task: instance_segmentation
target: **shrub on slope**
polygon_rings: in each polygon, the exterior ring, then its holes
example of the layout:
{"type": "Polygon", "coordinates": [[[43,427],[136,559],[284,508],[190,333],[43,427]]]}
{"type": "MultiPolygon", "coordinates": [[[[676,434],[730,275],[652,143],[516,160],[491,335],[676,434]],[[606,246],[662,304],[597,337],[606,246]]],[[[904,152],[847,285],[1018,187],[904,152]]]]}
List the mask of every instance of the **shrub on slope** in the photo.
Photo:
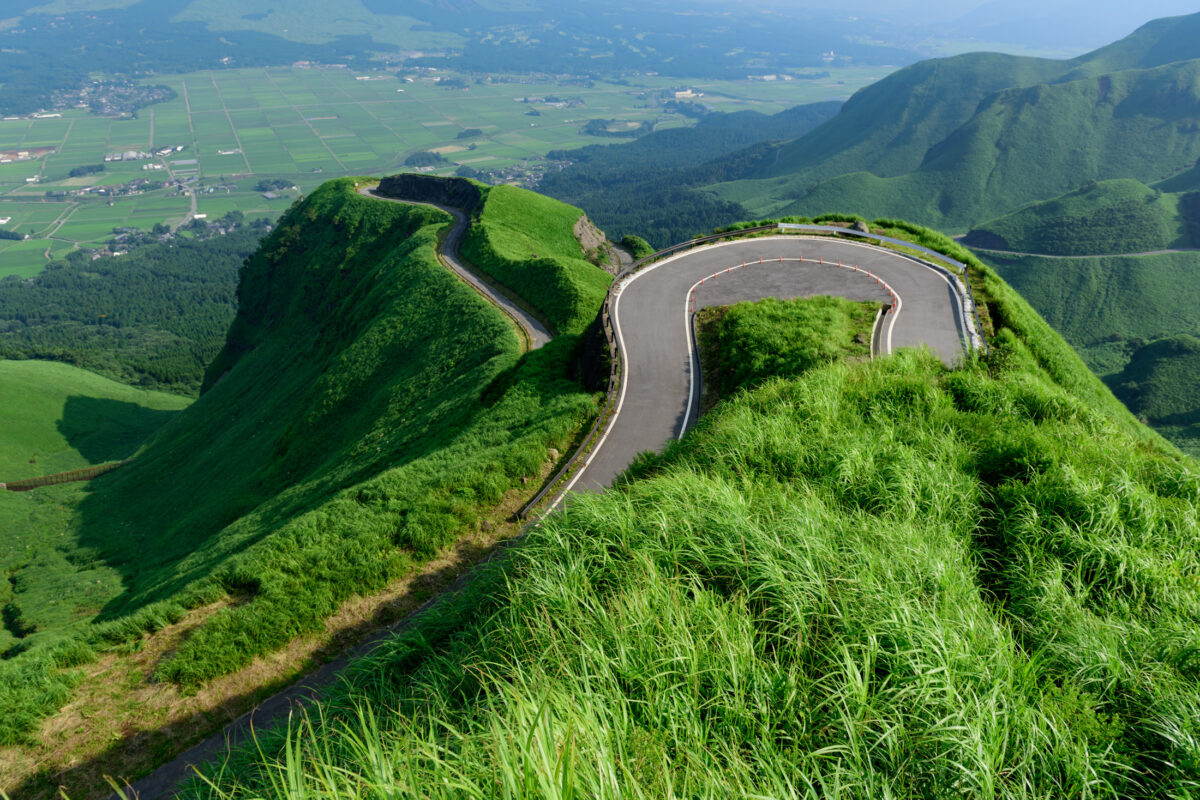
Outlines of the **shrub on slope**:
{"type": "Polygon", "coordinates": [[[531,304],[556,333],[581,333],[591,323],[611,281],[611,276],[585,260],[579,241],[573,236],[573,226],[584,214],[580,210],[535,193],[509,186],[487,188],[482,207],[462,243],[462,253],[484,272],[531,304]]]}
{"type": "MultiPolygon", "coordinates": [[[[232,597],[231,605],[210,618],[158,670],[158,677],[190,684],[227,672],[315,627],[352,593],[371,591],[409,572],[470,526],[522,479],[538,474],[552,445],[562,449],[596,409],[592,398],[566,376],[576,342],[569,336],[523,358],[511,322],[436,261],[437,230],[450,220],[442,212],[359,197],[349,179],[327,183],[291,211],[243,270],[238,318],[198,400],[161,430],[133,463],[91,484],[93,490],[79,507],[75,541],[95,559],[120,573],[120,591],[96,599],[102,610],[80,619],[73,630],[94,643],[119,640],[180,617],[181,608],[232,597]]],[[[11,718],[0,709],[0,736],[12,741],[11,718]]]]}

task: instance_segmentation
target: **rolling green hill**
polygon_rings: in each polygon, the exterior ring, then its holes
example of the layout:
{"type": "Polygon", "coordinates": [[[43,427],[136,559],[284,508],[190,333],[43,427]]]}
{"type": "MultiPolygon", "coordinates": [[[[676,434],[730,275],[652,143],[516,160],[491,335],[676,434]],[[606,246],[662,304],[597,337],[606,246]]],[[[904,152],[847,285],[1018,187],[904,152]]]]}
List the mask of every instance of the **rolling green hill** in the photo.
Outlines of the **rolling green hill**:
{"type": "MultiPolygon", "coordinates": [[[[616,490],[585,496],[529,534],[508,559],[358,665],[320,708],[207,772],[213,785],[193,784],[187,798],[424,796],[839,797],[1184,797],[1200,782],[1195,716],[1200,684],[1192,664],[1200,596],[1193,577],[1200,565],[1200,472],[1131,419],[1042,320],[986,268],[975,267],[994,331],[991,354],[951,371],[927,354],[909,352],[871,362],[818,363],[797,377],[769,379],[771,353],[757,354],[768,373],[741,376],[759,387],[733,394],[661,457],[648,459],[616,490]]],[[[760,321],[744,310],[731,323],[766,330],[771,343],[779,313],[767,303],[760,321]]]]}
{"type": "MultiPolygon", "coordinates": [[[[80,614],[96,609],[122,585],[119,572],[100,563],[78,548],[76,509],[86,491],[83,484],[70,484],[21,493],[0,491],[0,565],[7,579],[0,584],[0,674],[5,682],[0,690],[4,734],[0,742],[11,741],[13,731],[26,727],[51,706],[62,703],[71,677],[52,677],[52,664],[71,663],[78,654],[57,645],[55,632],[71,625],[80,614]],[[32,663],[20,654],[39,639],[47,639],[32,663]]],[[[140,444],[188,405],[188,398],[129,387],[76,367],[45,361],[0,361],[0,481],[6,482],[62,472],[123,459],[136,452],[140,444]]]]}
{"type": "Polygon", "coordinates": [[[1038,203],[974,228],[963,239],[964,244],[982,248],[1048,255],[1108,255],[1156,251],[1171,248],[1193,248],[1200,245],[1194,238],[1180,206],[1182,195],[1158,192],[1135,180],[1125,179],[1097,183],[1047,202],[1038,203]]]}
{"type": "MultiPolygon", "coordinates": [[[[37,717],[53,711],[70,681],[46,654],[55,641],[76,641],[71,660],[179,619],[187,608],[214,603],[224,605],[156,666],[153,677],[194,687],[316,628],[351,594],[374,591],[410,573],[483,519],[512,490],[536,479],[596,411],[595,399],[567,376],[579,338],[566,335],[523,357],[512,323],[436,260],[438,233],[451,219],[438,210],[359,197],[352,179],[328,182],[290,211],[241,272],[238,315],[195,403],[166,423],[132,463],[91,483],[70,511],[72,518],[60,549],[68,560],[91,565],[113,577],[84,603],[70,608],[69,620],[42,599],[56,584],[43,580],[36,595],[23,593],[35,563],[9,571],[16,593],[11,601],[27,624],[18,655],[0,663],[0,744],[17,742],[37,717]]],[[[547,218],[538,231],[563,236],[547,218]]]]}

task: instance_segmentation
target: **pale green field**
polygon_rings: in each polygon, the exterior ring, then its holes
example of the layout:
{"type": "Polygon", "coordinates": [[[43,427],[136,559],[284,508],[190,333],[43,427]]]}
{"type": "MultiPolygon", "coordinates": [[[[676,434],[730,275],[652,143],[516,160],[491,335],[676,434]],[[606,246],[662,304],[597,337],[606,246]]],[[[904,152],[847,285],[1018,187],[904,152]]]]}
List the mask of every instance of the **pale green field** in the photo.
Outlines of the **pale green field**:
{"type": "MultiPolygon", "coordinates": [[[[0,150],[54,146],[55,153],[35,161],[0,164],[0,218],[13,217],[7,227],[40,240],[0,245],[0,274],[34,275],[46,262],[47,245],[53,257],[76,246],[94,246],[107,240],[115,227],[149,228],[158,221],[176,225],[187,219],[193,198],[173,187],[132,197],[47,199],[46,192],[122,184],[133,179],[169,180],[196,177],[196,211],[214,218],[236,208],[251,217],[276,217],[296,199],[294,191],[270,201],[253,187],[264,178],[282,178],[307,191],[331,177],[401,171],[405,157],[419,150],[438,150],[448,161],[442,175],[465,165],[481,170],[534,167],[551,150],[618,141],[582,135],[581,128],[591,118],[650,121],[660,128],[692,124],[686,117],[666,112],[651,101],[655,93],[685,85],[679,78],[643,77],[620,84],[597,81],[592,86],[546,83],[477,83],[471,78],[438,71],[436,76],[465,79],[469,89],[439,88],[434,74],[281,67],[231,70],[160,76],[150,82],[173,86],[179,97],[141,110],[137,119],[109,120],[75,109],[55,118],[0,121],[0,150]],[[108,162],[103,173],[70,179],[72,168],[102,163],[106,152],[146,151],[167,146],[184,148],[155,161],[165,169],[142,170],[147,161],[108,162]],[[582,99],[583,106],[521,102],[521,98],[582,99]],[[460,141],[459,132],[480,129],[481,135],[460,141]]],[[[685,84],[704,94],[700,101],[723,111],[754,109],[768,114],[802,103],[841,98],[887,74],[888,68],[836,69],[830,77],[787,81],[707,81],[685,84]]]]}

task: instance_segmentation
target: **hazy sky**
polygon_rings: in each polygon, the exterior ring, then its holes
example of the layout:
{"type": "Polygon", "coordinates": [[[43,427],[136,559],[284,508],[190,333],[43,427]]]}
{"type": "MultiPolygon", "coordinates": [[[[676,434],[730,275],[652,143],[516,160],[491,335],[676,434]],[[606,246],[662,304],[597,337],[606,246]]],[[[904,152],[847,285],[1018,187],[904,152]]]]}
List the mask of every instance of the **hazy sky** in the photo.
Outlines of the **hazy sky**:
{"type": "Polygon", "coordinates": [[[1121,38],[1151,19],[1200,12],[1200,0],[1014,0],[846,0],[835,5],[811,0],[750,0],[747,5],[759,4],[779,9],[808,10],[827,13],[835,8],[838,14],[896,20],[897,29],[907,29],[914,24],[926,26],[943,35],[958,34],[971,36],[982,41],[1003,41],[1035,47],[1052,47],[1057,43],[1064,47],[1081,49],[1099,46],[1121,38]]]}

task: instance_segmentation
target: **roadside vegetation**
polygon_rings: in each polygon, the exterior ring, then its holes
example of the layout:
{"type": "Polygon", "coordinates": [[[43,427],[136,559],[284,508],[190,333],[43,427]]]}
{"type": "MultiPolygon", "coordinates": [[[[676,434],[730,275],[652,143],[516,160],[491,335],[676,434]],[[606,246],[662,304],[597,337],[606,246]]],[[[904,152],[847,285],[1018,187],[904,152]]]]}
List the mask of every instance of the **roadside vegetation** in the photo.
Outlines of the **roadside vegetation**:
{"type": "Polygon", "coordinates": [[[483,187],[484,200],[462,243],[462,252],[474,265],[505,287],[517,292],[543,319],[555,333],[580,334],[591,324],[611,281],[610,276],[590,263],[573,232],[574,226],[583,215],[583,211],[545,196],[510,186],[483,187]]]}
{"type": "Polygon", "coordinates": [[[741,388],[750,388],[772,377],[796,377],[818,365],[844,359],[869,358],[872,327],[880,307],[877,303],[857,303],[838,297],[814,297],[794,300],[771,298],[724,307],[703,308],[697,315],[697,332],[704,370],[703,383],[704,409],[741,388]]]}
{"type": "MultiPolygon", "coordinates": [[[[526,535],[509,557],[356,667],[324,703],[210,769],[181,795],[188,798],[415,797],[829,797],[1185,797],[1200,789],[1196,736],[1200,681],[1191,665],[1200,598],[1194,577],[1200,570],[1200,472],[1135,421],[1018,295],[980,265],[977,280],[989,306],[991,352],[950,371],[929,353],[909,351],[878,360],[819,358],[799,375],[740,374],[742,383],[664,455],[641,463],[635,478],[604,494],[585,495],[526,535]]],[[[752,348],[755,337],[730,337],[729,330],[781,330],[778,306],[768,303],[739,309],[721,344],[752,348]]],[[[756,354],[765,372],[793,373],[765,353],[756,354]]]]}
{"type": "MultiPolygon", "coordinates": [[[[532,491],[545,468],[597,411],[594,397],[567,376],[579,339],[566,335],[523,357],[510,321],[436,261],[437,234],[450,218],[440,211],[359,197],[350,178],[327,183],[290,212],[242,271],[237,317],[195,403],[165,424],[130,464],[91,483],[72,508],[61,546],[67,559],[82,559],[115,575],[113,583],[61,621],[50,603],[21,608],[34,631],[22,641],[22,650],[1,664],[0,744],[33,744],[36,720],[57,710],[78,676],[62,669],[110,648],[139,647],[143,635],[179,621],[192,609],[213,609],[145,677],[193,689],[320,627],[347,597],[376,591],[413,572],[465,533],[492,525],[487,516],[512,491],[532,491]]],[[[43,777],[25,776],[17,796],[37,796],[57,785],[52,763],[43,777]]]]}

